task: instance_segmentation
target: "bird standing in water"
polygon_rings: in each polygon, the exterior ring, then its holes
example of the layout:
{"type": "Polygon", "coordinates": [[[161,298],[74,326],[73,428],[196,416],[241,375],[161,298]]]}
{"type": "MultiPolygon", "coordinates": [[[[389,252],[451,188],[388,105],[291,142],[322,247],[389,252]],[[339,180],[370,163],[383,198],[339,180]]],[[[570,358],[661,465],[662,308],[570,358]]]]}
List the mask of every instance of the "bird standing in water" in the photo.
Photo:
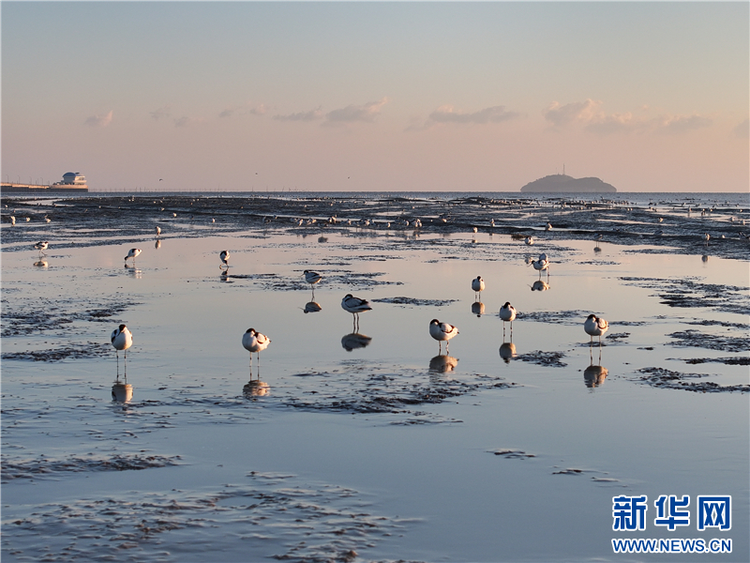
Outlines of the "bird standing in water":
{"type": "Polygon", "coordinates": [[[430,321],[429,329],[429,333],[439,344],[439,353],[442,353],[442,341],[446,341],[446,355],[448,352],[448,341],[459,334],[457,327],[440,321],[436,319],[430,321]]]}
{"type": "Polygon", "coordinates": [[[125,365],[125,375],[127,375],[126,371],[127,369],[127,349],[131,347],[133,342],[132,334],[131,333],[125,324],[122,324],[111,333],[111,342],[116,351],[117,363],[117,375],[119,378],[119,351],[124,351],[125,365]]]}
{"type": "Polygon", "coordinates": [[[257,331],[253,328],[249,328],[243,335],[242,342],[243,347],[250,352],[250,362],[252,367],[252,353],[258,353],[258,363],[259,361],[259,353],[267,348],[271,341],[268,337],[257,331]]]}
{"type": "Polygon", "coordinates": [[[228,270],[228,262],[230,255],[230,253],[226,250],[224,250],[220,252],[220,259],[222,263],[219,267],[221,269],[227,268],[228,270]]]}
{"type": "Polygon", "coordinates": [[[609,328],[608,322],[602,318],[598,318],[595,314],[590,314],[587,318],[584,324],[584,331],[591,336],[590,343],[592,345],[594,336],[598,336],[600,347],[601,345],[601,337],[609,328]]]}
{"type": "Polygon", "coordinates": [[[509,303],[511,302],[507,302],[499,309],[499,315],[503,322],[503,338],[505,335],[505,322],[510,322],[511,336],[512,340],[512,321],[516,318],[517,314],[516,309],[509,303]]]}
{"type": "Polygon", "coordinates": [[[481,293],[485,288],[485,283],[481,277],[482,276],[478,276],[472,280],[471,285],[472,288],[475,293],[475,298],[481,297],[481,293]]]}
{"type": "Polygon", "coordinates": [[[135,264],[135,258],[139,255],[141,254],[142,250],[137,248],[131,248],[128,252],[128,253],[124,259],[126,263],[128,259],[132,258],[133,260],[133,264],[135,264]]]}

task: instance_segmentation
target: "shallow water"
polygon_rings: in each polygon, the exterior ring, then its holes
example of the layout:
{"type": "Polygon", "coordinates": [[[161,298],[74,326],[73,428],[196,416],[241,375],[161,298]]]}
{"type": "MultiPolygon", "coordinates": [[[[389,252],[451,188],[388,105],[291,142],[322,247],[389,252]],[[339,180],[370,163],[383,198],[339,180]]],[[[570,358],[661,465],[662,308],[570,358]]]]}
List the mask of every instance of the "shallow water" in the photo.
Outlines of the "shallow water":
{"type": "MultiPolygon", "coordinates": [[[[738,237],[746,208],[688,219],[683,209],[672,225],[662,209],[639,208],[637,218],[610,206],[592,221],[591,210],[522,202],[316,199],[260,202],[252,198],[110,198],[34,203],[10,202],[36,218],[27,224],[2,225],[3,558],[9,561],[106,560],[205,561],[220,553],[224,561],[297,560],[501,561],[614,559],[612,537],[732,538],[733,553],[712,556],[717,561],[748,560],[748,452],[749,246],[738,237]],[[694,525],[671,532],[653,524],[654,500],[662,495],[732,495],[732,530],[698,532],[694,525]],[[646,532],[613,532],[612,496],[644,494],[650,502],[646,532]],[[134,332],[127,360],[128,403],[111,400],[118,366],[108,337],[122,321],[134,332]],[[441,354],[426,329],[432,317],[457,325],[460,333],[441,354]],[[358,332],[339,302],[347,292],[370,300],[374,310],[361,315],[358,332]],[[582,323],[591,311],[611,322],[601,348],[590,345],[582,323]],[[249,326],[270,336],[272,344],[251,362],[240,341],[249,326]],[[496,313],[506,300],[520,311],[511,335],[496,313]],[[549,276],[541,278],[526,261],[544,251],[551,257],[549,276]],[[469,282],[479,274],[486,280],[482,316],[469,282]],[[301,273],[307,268],[325,275],[313,293],[301,273]],[[144,249],[133,267],[123,268],[123,257],[133,245],[144,249]],[[219,250],[231,251],[229,272],[219,271],[219,250]],[[46,258],[30,247],[39,239],[51,240],[46,258]],[[628,215],[628,228],[611,227],[613,213],[628,215]],[[366,217],[382,221],[368,228],[347,223],[366,217]],[[704,229],[718,234],[705,246],[699,236],[704,229]],[[423,228],[397,224],[421,216],[423,228]],[[645,230],[667,223],[658,239],[645,230]],[[526,233],[537,237],[533,247],[523,244],[526,233]],[[318,303],[319,312],[304,313],[307,304],[318,303]]],[[[631,555],[629,559],[674,561],[675,555],[631,555]]]]}

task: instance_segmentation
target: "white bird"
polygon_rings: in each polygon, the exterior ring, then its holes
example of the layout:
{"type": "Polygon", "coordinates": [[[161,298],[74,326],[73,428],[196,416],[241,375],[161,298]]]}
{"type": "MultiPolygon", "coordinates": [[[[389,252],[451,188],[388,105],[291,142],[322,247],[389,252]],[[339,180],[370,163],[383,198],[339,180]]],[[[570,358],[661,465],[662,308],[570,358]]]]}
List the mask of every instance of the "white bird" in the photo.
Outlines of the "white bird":
{"type": "Polygon", "coordinates": [[[230,253],[226,250],[224,250],[220,252],[220,259],[222,263],[218,268],[223,269],[224,267],[228,268],[228,262],[230,255],[230,253]]]}
{"type": "Polygon", "coordinates": [[[552,227],[551,223],[548,222],[546,225],[545,230],[548,231],[552,230],[552,227]]]}
{"type": "Polygon", "coordinates": [[[128,252],[128,253],[124,259],[127,263],[128,258],[133,258],[134,263],[135,262],[135,258],[142,252],[142,250],[137,248],[131,248],[128,252]]]}
{"type": "Polygon", "coordinates": [[[509,303],[511,302],[507,302],[499,309],[499,315],[503,322],[503,334],[505,334],[505,322],[510,322],[511,334],[511,340],[512,338],[512,323],[515,319],[517,315],[517,310],[509,303]]]}
{"type": "Polygon", "coordinates": [[[481,293],[485,288],[485,283],[481,277],[482,276],[477,276],[476,278],[472,280],[471,285],[472,288],[475,293],[475,295],[481,293]]]}
{"type": "Polygon", "coordinates": [[[439,354],[441,351],[441,342],[446,340],[446,355],[448,352],[448,341],[459,334],[458,328],[447,323],[443,323],[436,319],[430,320],[429,328],[429,332],[432,337],[439,342],[439,354]]]}
{"type": "Polygon", "coordinates": [[[532,236],[527,236],[525,239],[525,244],[530,246],[534,244],[534,240],[532,236]]]}
{"type": "Polygon", "coordinates": [[[309,270],[304,270],[304,274],[306,282],[312,285],[319,283],[323,278],[323,276],[317,272],[309,270]]]}
{"type": "Polygon", "coordinates": [[[35,249],[39,250],[40,254],[40,255],[45,253],[44,252],[48,247],[50,242],[46,241],[40,241],[34,245],[35,249]]]}
{"type": "Polygon", "coordinates": [[[44,217],[46,223],[50,223],[51,221],[51,220],[46,214],[44,217]]]}
{"type": "Polygon", "coordinates": [[[708,245],[710,239],[710,235],[709,233],[705,233],[703,236],[703,240],[704,240],[706,245],[708,245]]]}
{"type": "Polygon", "coordinates": [[[155,226],[155,232],[157,237],[160,236],[161,232],[161,229],[159,225],[155,226]]]}
{"type": "Polygon", "coordinates": [[[538,260],[531,262],[535,270],[539,271],[541,279],[541,272],[545,270],[549,273],[549,261],[547,258],[546,254],[541,254],[538,260]]]}
{"type": "Polygon", "coordinates": [[[271,341],[268,337],[258,332],[254,328],[250,328],[243,334],[242,342],[243,347],[250,352],[250,359],[252,363],[252,353],[257,353],[259,358],[259,353],[267,348],[271,341]]]}
{"type": "Polygon", "coordinates": [[[13,227],[16,223],[16,219],[15,216],[10,216],[11,224],[13,227]]]}
{"type": "Polygon", "coordinates": [[[591,345],[594,336],[598,336],[600,345],[601,345],[601,337],[609,328],[608,322],[604,319],[596,317],[594,314],[590,314],[587,318],[584,324],[584,331],[591,336],[590,343],[591,345]]]}
{"type": "Polygon", "coordinates": [[[121,325],[111,333],[111,342],[116,351],[117,361],[117,374],[119,378],[119,351],[124,351],[125,361],[125,371],[127,366],[126,362],[127,358],[127,354],[126,350],[132,346],[133,340],[131,333],[124,323],[121,325]]]}

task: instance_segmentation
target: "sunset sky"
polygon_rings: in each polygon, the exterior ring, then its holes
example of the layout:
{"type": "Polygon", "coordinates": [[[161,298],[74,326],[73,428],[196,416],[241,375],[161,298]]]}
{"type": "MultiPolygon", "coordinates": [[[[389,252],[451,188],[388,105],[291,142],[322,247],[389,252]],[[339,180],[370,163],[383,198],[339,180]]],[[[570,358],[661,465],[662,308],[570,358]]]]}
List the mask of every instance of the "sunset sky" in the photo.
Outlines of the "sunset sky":
{"type": "Polygon", "coordinates": [[[517,191],[529,181],[563,171],[574,177],[596,176],[623,191],[748,191],[749,183],[748,121],[750,58],[748,2],[518,2],[442,3],[281,2],[2,2],[2,181],[51,183],[68,171],[85,173],[92,191],[136,190],[517,191]]]}

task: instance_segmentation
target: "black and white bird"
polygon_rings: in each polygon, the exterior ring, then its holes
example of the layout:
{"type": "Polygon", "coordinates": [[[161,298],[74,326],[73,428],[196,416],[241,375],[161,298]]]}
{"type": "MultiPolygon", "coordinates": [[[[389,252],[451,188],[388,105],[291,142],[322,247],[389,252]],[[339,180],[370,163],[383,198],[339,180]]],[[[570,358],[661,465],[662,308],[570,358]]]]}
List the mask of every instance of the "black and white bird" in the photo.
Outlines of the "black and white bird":
{"type": "Polygon", "coordinates": [[[250,352],[250,360],[252,364],[252,354],[257,353],[259,358],[259,353],[267,348],[271,341],[268,337],[252,328],[250,328],[243,334],[242,341],[243,347],[250,352]]]}
{"type": "Polygon", "coordinates": [[[590,314],[587,318],[584,324],[584,331],[591,336],[590,344],[593,343],[593,336],[599,336],[599,343],[601,346],[601,336],[608,331],[609,325],[606,319],[600,318],[593,314],[590,314]]]}
{"type": "Polygon", "coordinates": [[[119,351],[124,351],[125,365],[125,374],[126,376],[127,362],[127,349],[131,347],[133,342],[133,338],[131,333],[125,324],[122,324],[111,333],[111,342],[116,351],[117,363],[117,374],[119,378],[119,351]]]}
{"type": "Polygon", "coordinates": [[[323,276],[317,272],[309,270],[304,270],[304,274],[306,282],[312,285],[319,283],[323,278],[323,276]]]}
{"type": "Polygon", "coordinates": [[[527,236],[524,241],[526,245],[530,246],[534,244],[534,241],[533,236],[527,236]]]}
{"type": "Polygon", "coordinates": [[[505,322],[510,322],[511,336],[512,340],[512,323],[515,319],[517,315],[517,310],[509,303],[511,302],[507,302],[499,309],[499,315],[503,323],[503,335],[505,335],[505,322]]]}
{"type": "Polygon", "coordinates": [[[472,280],[471,285],[472,288],[475,293],[476,298],[480,297],[481,292],[485,289],[485,283],[481,276],[477,276],[476,278],[472,280]]]}
{"type": "Polygon", "coordinates": [[[34,246],[35,249],[39,250],[40,255],[45,254],[44,252],[48,247],[50,242],[46,241],[38,241],[34,246]]]}
{"type": "Polygon", "coordinates": [[[359,313],[370,311],[372,308],[367,300],[363,299],[348,294],[344,296],[341,302],[341,307],[346,311],[353,314],[354,332],[358,329],[359,313]]]}
{"type": "Polygon", "coordinates": [[[131,248],[125,258],[124,259],[126,263],[128,259],[132,258],[134,263],[135,262],[135,258],[141,254],[142,250],[137,248],[131,248]]]}
{"type": "Polygon", "coordinates": [[[546,270],[549,275],[549,261],[545,252],[539,255],[539,259],[531,262],[532,265],[535,270],[539,271],[540,279],[541,277],[541,273],[546,270]]]}
{"type": "Polygon", "coordinates": [[[161,229],[159,225],[155,226],[155,233],[157,237],[159,237],[161,233],[161,229]]]}
{"type": "Polygon", "coordinates": [[[219,256],[222,263],[219,266],[220,269],[228,268],[229,267],[228,262],[230,255],[230,253],[226,250],[222,250],[224,251],[221,251],[219,256]]]}
{"type": "Polygon", "coordinates": [[[439,354],[442,350],[442,342],[446,341],[446,355],[448,352],[448,341],[459,334],[457,327],[440,321],[436,319],[430,320],[429,329],[429,333],[439,344],[439,354]]]}

